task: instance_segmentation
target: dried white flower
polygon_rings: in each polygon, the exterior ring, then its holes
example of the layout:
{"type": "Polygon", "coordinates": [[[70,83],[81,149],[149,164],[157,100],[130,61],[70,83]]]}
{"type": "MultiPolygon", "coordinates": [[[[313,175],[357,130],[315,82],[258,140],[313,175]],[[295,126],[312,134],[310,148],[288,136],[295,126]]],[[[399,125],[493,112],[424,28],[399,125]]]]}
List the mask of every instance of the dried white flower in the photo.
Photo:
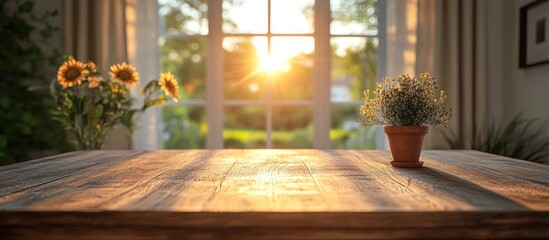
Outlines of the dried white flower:
{"type": "Polygon", "coordinates": [[[442,124],[447,125],[451,117],[451,109],[447,109],[443,105],[447,97],[444,91],[441,90],[437,98],[437,90],[438,90],[436,78],[427,73],[422,73],[417,77],[412,78],[407,75],[399,75],[396,80],[385,77],[383,83],[378,83],[373,97],[369,90],[364,91],[364,104],[360,106],[361,122],[364,126],[375,125],[417,126],[426,125],[435,125],[442,124]]]}

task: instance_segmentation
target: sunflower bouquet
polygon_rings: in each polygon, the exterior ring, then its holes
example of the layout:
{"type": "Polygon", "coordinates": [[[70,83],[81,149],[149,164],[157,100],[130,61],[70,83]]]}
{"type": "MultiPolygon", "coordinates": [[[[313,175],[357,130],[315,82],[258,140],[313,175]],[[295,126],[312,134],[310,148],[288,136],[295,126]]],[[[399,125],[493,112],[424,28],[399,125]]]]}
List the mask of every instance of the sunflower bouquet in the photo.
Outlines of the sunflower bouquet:
{"type": "Polygon", "coordinates": [[[50,85],[50,92],[57,106],[51,111],[53,118],[61,123],[67,131],[73,134],[75,138],[74,144],[79,150],[101,149],[105,140],[119,123],[123,125],[129,130],[130,138],[135,129],[137,118],[148,108],[155,105],[162,105],[171,97],[173,101],[177,102],[179,98],[179,86],[172,73],[168,72],[161,74],[159,80],[152,80],[140,91],[144,98],[143,105],[139,108],[134,108],[133,100],[130,96],[129,89],[139,84],[139,74],[132,65],[124,63],[111,65],[110,70],[110,79],[103,78],[97,69],[96,64],[90,61],[86,63],[81,62],[70,56],[58,69],[57,76],[50,85]]]}

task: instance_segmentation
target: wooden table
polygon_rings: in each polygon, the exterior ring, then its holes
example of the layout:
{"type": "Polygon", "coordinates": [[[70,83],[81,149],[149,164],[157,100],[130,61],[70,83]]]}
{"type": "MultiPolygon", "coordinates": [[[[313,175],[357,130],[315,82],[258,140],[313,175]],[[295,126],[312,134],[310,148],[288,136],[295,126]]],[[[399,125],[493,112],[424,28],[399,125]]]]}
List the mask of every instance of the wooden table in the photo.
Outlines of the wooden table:
{"type": "Polygon", "coordinates": [[[390,166],[390,154],[384,151],[310,150],[163,150],[159,151],[95,151],[73,152],[0,168],[0,239],[170,239],[193,238],[243,239],[396,238],[493,238],[526,237],[549,238],[549,166],[473,151],[424,151],[421,156],[426,166],[420,169],[398,169],[390,166]]]}

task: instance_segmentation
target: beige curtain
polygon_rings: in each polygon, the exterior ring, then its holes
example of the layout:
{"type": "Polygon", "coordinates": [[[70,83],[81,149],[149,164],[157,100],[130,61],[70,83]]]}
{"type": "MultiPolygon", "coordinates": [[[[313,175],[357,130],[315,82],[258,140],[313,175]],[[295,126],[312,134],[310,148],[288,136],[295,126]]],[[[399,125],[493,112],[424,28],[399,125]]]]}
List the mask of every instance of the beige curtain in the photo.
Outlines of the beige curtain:
{"type": "Polygon", "coordinates": [[[112,63],[114,63],[128,60],[126,34],[126,18],[125,9],[126,1],[118,0],[65,0],[63,8],[63,28],[65,44],[65,53],[70,54],[82,61],[92,60],[96,62],[99,69],[105,72],[112,63]]]}
{"type": "MultiPolygon", "coordinates": [[[[141,106],[142,100],[139,90],[145,86],[149,81],[158,78],[158,60],[157,29],[157,8],[156,1],[144,0],[64,0],[63,9],[64,54],[71,55],[82,61],[93,60],[106,78],[109,70],[109,66],[115,63],[126,62],[135,66],[140,75],[140,86],[131,89],[132,96],[136,101],[136,107],[141,106]]],[[[132,140],[127,138],[127,132],[123,127],[119,127],[112,135],[106,144],[106,149],[125,149],[131,146],[135,149],[155,149],[159,148],[158,127],[158,109],[153,108],[148,110],[139,120],[132,140]]]]}
{"type": "Polygon", "coordinates": [[[477,130],[485,118],[487,98],[485,63],[485,56],[484,5],[484,1],[464,0],[409,0],[405,1],[389,0],[388,7],[388,21],[387,36],[388,40],[387,59],[388,76],[395,76],[402,73],[417,74],[424,72],[430,72],[438,76],[439,83],[442,89],[448,93],[448,106],[452,108],[453,117],[447,129],[442,126],[433,127],[425,142],[424,148],[430,149],[445,148],[447,144],[441,134],[455,134],[466,148],[470,148],[477,130]]]}

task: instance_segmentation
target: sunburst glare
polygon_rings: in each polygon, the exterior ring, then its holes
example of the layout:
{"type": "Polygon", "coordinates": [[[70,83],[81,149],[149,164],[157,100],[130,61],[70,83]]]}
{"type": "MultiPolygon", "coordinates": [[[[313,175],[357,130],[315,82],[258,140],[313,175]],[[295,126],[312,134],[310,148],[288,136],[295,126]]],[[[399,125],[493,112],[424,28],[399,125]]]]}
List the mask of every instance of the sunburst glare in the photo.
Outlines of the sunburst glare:
{"type": "Polygon", "coordinates": [[[261,60],[259,67],[260,70],[271,74],[279,72],[286,72],[290,70],[289,61],[289,59],[279,55],[278,56],[273,54],[268,54],[266,55],[260,56],[260,62],[261,60]]]}

